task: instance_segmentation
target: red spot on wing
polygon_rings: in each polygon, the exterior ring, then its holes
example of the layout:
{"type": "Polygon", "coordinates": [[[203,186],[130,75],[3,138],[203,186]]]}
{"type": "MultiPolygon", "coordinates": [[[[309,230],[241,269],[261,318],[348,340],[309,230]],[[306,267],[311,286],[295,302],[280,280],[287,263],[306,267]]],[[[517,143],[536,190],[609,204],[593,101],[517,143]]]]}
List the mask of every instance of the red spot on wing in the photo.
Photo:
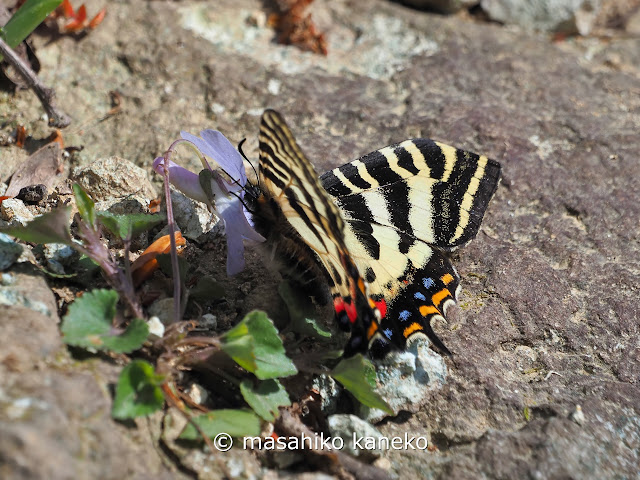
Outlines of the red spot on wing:
{"type": "Polygon", "coordinates": [[[376,307],[380,313],[380,319],[385,318],[387,311],[387,305],[385,300],[384,298],[379,301],[374,301],[376,307]]]}
{"type": "Polygon", "coordinates": [[[339,317],[342,312],[346,312],[348,318],[351,323],[355,323],[357,317],[357,313],[356,308],[353,302],[349,303],[345,302],[342,297],[338,296],[338,297],[334,298],[334,306],[335,312],[339,317]]]}

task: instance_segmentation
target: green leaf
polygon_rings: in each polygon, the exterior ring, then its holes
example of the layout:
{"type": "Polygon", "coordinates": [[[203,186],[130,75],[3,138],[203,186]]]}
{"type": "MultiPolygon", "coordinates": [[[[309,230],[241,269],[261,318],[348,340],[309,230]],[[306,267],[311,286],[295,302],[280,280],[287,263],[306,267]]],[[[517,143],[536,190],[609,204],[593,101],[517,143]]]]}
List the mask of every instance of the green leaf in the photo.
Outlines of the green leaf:
{"type": "Polygon", "coordinates": [[[214,205],[215,201],[215,195],[212,190],[211,183],[214,179],[213,176],[213,172],[207,168],[205,168],[199,172],[199,183],[206,196],[209,203],[214,205]]]}
{"type": "Polygon", "coordinates": [[[208,301],[218,300],[224,297],[225,291],[224,286],[220,283],[213,279],[205,276],[199,279],[198,283],[189,291],[189,297],[197,300],[208,301]]]}
{"type": "Polygon", "coordinates": [[[237,325],[221,337],[222,349],[241,366],[262,380],[290,376],[296,374],[297,370],[294,364],[286,355],[282,342],[275,327],[264,311],[252,311],[237,325]]]}
{"type": "Polygon", "coordinates": [[[288,393],[278,380],[275,379],[260,381],[255,385],[253,381],[249,379],[244,379],[240,385],[240,390],[245,400],[254,411],[266,421],[271,422],[275,420],[279,414],[278,408],[281,406],[287,406],[291,405],[288,393]]]}
{"type": "Polygon", "coordinates": [[[156,374],[152,365],[144,360],[134,360],[125,367],[120,374],[116,387],[115,399],[112,409],[112,417],[119,419],[129,419],[150,414],[162,408],[164,401],[164,395],[160,387],[164,380],[164,376],[156,374]]]}
{"type": "Polygon", "coordinates": [[[359,401],[366,406],[379,409],[391,414],[393,413],[392,409],[380,395],[375,390],[376,384],[376,380],[375,368],[372,363],[359,354],[350,358],[342,360],[330,373],[333,378],[339,382],[359,401]]]}
{"type": "MultiPolygon", "coordinates": [[[[222,409],[212,411],[192,418],[192,421],[200,427],[205,435],[212,438],[219,434],[227,434],[233,437],[256,436],[260,434],[260,418],[253,412],[245,410],[222,409]]],[[[179,436],[180,439],[187,440],[197,440],[201,438],[199,433],[191,423],[188,423],[185,428],[179,436]]]]}
{"type": "Polygon", "coordinates": [[[142,213],[132,214],[114,214],[105,211],[101,211],[96,213],[100,221],[109,231],[123,240],[132,238],[145,231],[150,229],[166,220],[165,214],[146,214],[142,213]]]}
{"type": "Polygon", "coordinates": [[[317,312],[314,306],[309,302],[304,294],[296,290],[291,283],[287,281],[282,281],[278,287],[278,291],[287,306],[291,322],[289,327],[292,331],[316,338],[331,338],[331,333],[325,330],[317,324],[317,312]]]}
{"type": "Polygon", "coordinates": [[[96,226],[96,218],[95,205],[93,201],[82,188],[78,183],[74,183],[73,187],[74,195],[80,215],[84,221],[94,229],[96,226]]]}
{"type": "MultiPolygon", "coordinates": [[[[1,30],[0,34],[8,45],[13,49],[17,46],[58,6],[62,3],[62,0],[27,0],[15,13],[1,30]]],[[[0,55],[0,62],[4,58],[0,55]]]]}
{"type": "Polygon", "coordinates": [[[116,313],[116,307],[118,300],[118,293],[112,290],[98,289],[87,293],[73,302],[70,306],[62,324],[63,341],[70,345],[101,350],[108,350],[118,353],[128,353],[140,348],[148,336],[148,326],[143,319],[133,319],[124,331],[112,328],[112,321],[116,313]]]}
{"type": "Polygon", "coordinates": [[[11,235],[25,241],[30,242],[43,244],[50,243],[59,243],[74,246],[69,229],[69,219],[71,207],[61,207],[37,217],[25,226],[16,226],[0,229],[1,232],[11,235]]]}
{"type": "MultiPolygon", "coordinates": [[[[156,259],[161,271],[166,275],[171,278],[173,274],[171,262],[171,254],[157,254],[156,259]]],[[[191,268],[191,266],[187,260],[181,256],[178,256],[178,265],[180,280],[184,285],[188,273],[191,268]]]]}

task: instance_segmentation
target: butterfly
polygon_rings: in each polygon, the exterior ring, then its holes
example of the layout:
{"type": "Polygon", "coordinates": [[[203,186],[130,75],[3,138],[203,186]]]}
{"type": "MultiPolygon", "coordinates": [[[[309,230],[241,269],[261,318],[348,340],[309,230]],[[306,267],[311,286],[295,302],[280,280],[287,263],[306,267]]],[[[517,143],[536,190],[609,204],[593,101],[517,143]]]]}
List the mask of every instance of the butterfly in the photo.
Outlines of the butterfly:
{"type": "Polygon", "coordinates": [[[312,292],[328,288],[339,327],[352,333],[344,349],[344,357],[367,352],[374,358],[384,357],[391,349],[405,349],[408,338],[424,333],[441,352],[451,354],[430,326],[436,317],[444,318],[447,310],[456,300],[461,280],[447,254],[472,240],[478,231],[487,206],[499,183],[501,167],[496,161],[427,139],[414,139],[380,149],[319,176],[299,146],[282,116],[274,110],[266,110],[262,116],[259,134],[259,181],[252,208],[255,227],[267,240],[276,256],[283,259],[284,273],[312,292]]]}

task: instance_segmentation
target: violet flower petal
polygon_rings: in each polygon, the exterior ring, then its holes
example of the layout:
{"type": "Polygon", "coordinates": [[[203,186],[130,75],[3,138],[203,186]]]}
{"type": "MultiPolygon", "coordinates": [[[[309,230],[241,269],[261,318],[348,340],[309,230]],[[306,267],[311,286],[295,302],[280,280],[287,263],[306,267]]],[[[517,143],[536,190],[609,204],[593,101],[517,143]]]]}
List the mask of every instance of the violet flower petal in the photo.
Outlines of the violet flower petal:
{"type": "Polygon", "coordinates": [[[227,238],[227,274],[231,276],[236,274],[243,270],[245,265],[243,237],[258,242],[266,241],[261,235],[252,229],[243,212],[243,205],[239,198],[225,191],[227,187],[227,183],[223,181],[217,182],[215,180],[210,183],[215,196],[216,210],[225,223],[225,234],[227,238]]]}
{"type": "Polygon", "coordinates": [[[204,130],[201,132],[202,138],[193,135],[187,132],[181,132],[182,138],[191,142],[206,156],[218,163],[223,170],[230,176],[240,184],[234,184],[230,191],[238,191],[242,189],[246,183],[247,179],[244,169],[244,165],[243,158],[224,135],[218,131],[212,130],[204,130]]]}
{"type": "MultiPolygon", "coordinates": [[[[200,186],[198,175],[180,166],[173,161],[169,161],[169,177],[170,183],[187,196],[195,200],[208,204],[210,203],[206,194],[200,186]]],[[[153,163],[153,168],[156,173],[164,175],[164,157],[157,157],[153,163]]]]}

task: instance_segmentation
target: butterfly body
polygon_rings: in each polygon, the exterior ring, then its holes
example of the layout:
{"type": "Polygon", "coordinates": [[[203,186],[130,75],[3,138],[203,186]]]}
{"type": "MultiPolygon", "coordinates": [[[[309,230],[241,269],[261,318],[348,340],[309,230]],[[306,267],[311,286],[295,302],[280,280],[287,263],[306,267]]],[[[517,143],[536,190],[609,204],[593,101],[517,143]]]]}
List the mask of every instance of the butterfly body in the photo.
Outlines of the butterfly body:
{"type": "Polygon", "coordinates": [[[287,259],[291,276],[314,292],[328,286],[339,325],[352,333],[344,350],[345,356],[368,351],[375,357],[382,357],[392,348],[404,348],[408,339],[418,333],[426,334],[441,351],[450,353],[431,328],[431,319],[444,316],[448,306],[455,302],[460,278],[446,254],[470,240],[476,235],[489,200],[497,187],[501,167],[495,161],[425,139],[410,140],[375,151],[357,160],[327,172],[319,178],[297,144],[285,122],[277,112],[266,110],[262,118],[259,140],[260,144],[259,184],[261,192],[255,203],[254,221],[256,228],[268,241],[276,256],[287,259]]]}

